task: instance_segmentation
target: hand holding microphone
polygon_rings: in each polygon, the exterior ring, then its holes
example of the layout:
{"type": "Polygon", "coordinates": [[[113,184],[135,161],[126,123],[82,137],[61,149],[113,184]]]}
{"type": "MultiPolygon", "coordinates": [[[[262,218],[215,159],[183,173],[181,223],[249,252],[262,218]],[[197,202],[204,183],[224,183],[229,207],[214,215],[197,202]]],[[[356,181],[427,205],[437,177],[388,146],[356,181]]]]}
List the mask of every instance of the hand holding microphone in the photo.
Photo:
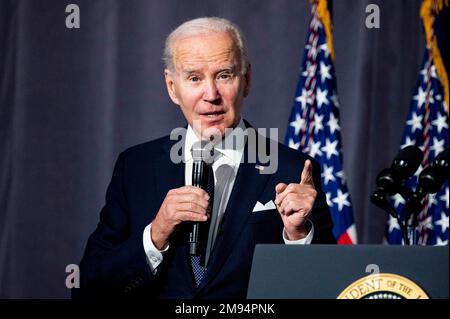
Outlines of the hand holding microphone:
{"type": "Polygon", "coordinates": [[[209,142],[201,141],[193,145],[191,152],[193,160],[192,177],[192,186],[189,185],[174,189],[169,190],[155,218],[152,222],[151,235],[152,241],[156,247],[161,250],[167,245],[171,236],[175,231],[179,224],[187,221],[192,222],[192,229],[189,236],[190,250],[191,255],[199,255],[203,239],[200,225],[208,220],[210,212],[210,197],[206,191],[209,175],[212,171],[207,163],[211,163],[212,147],[209,147],[209,142]]]}

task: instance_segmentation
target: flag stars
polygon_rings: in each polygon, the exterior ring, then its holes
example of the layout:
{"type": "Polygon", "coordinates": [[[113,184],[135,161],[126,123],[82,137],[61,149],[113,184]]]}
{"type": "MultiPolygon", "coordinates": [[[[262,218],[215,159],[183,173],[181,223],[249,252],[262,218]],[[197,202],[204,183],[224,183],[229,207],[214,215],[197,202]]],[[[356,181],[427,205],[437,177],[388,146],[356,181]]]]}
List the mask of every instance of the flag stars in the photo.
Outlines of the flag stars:
{"type": "Polygon", "coordinates": [[[326,199],[327,203],[330,208],[333,207],[333,202],[331,200],[331,193],[327,192],[326,195],[326,199]]]}
{"type": "Polygon", "coordinates": [[[412,139],[408,136],[406,136],[406,140],[405,141],[401,146],[400,148],[402,149],[406,147],[411,145],[415,145],[415,140],[412,139]]]}
{"type": "Polygon", "coordinates": [[[436,68],[435,65],[433,65],[431,66],[431,70],[430,74],[431,72],[431,77],[433,78],[437,78],[436,68]]]}
{"type": "Polygon", "coordinates": [[[437,78],[436,68],[435,65],[432,65],[430,69],[430,74],[432,78],[437,78]]]}
{"type": "Polygon", "coordinates": [[[306,89],[302,89],[302,94],[294,99],[301,104],[301,107],[302,111],[303,111],[307,108],[307,104],[311,104],[312,102],[310,95],[306,89]]]}
{"type": "Polygon", "coordinates": [[[329,127],[331,134],[334,134],[335,131],[340,131],[340,127],[338,123],[338,119],[335,117],[333,113],[330,113],[330,118],[328,122],[327,121],[327,126],[329,127]]]}
{"type": "Polygon", "coordinates": [[[338,141],[336,140],[335,139],[332,143],[327,137],[325,144],[325,146],[320,149],[326,153],[327,159],[329,159],[334,155],[338,156],[339,154],[337,150],[337,145],[338,141]]]}
{"type": "Polygon", "coordinates": [[[320,115],[316,113],[314,115],[314,134],[316,134],[320,131],[323,130],[324,127],[322,122],[323,122],[324,115],[320,115]]]}
{"type": "Polygon", "coordinates": [[[389,216],[388,227],[389,225],[389,232],[390,234],[393,230],[397,229],[400,230],[400,226],[399,226],[397,218],[395,218],[391,216],[389,216]]]}
{"type": "Polygon", "coordinates": [[[420,70],[420,75],[424,76],[423,77],[423,81],[426,83],[428,80],[428,71],[426,67],[423,68],[425,69],[420,70]]]}
{"type": "Polygon", "coordinates": [[[324,180],[324,184],[327,185],[330,181],[334,181],[336,180],[334,175],[333,172],[333,166],[328,167],[327,164],[324,164],[324,167],[323,172],[321,175],[324,180]]]}
{"type": "Polygon", "coordinates": [[[294,139],[289,139],[289,145],[288,145],[290,148],[298,150],[300,143],[298,142],[296,143],[292,140],[294,139]]]}
{"type": "Polygon", "coordinates": [[[302,129],[306,128],[306,122],[302,117],[301,119],[300,114],[297,113],[296,115],[296,119],[294,121],[290,122],[290,126],[292,126],[293,127],[295,131],[295,135],[298,135],[300,131],[300,129],[302,129]]]}
{"type": "Polygon", "coordinates": [[[447,117],[446,115],[439,113],[438,114],[438,118],[433,121],[432,120],[432,125],[436,126],[439,134],[440,134],[442,129],[446,129],[448,128],[447,117]]]}
{"type": "Polygon", "coordinates": [[[338,205],[338,210],[341,211],[342,211],[343,207],[346,206],[350,207],[350,203],[348,200],[349,194],[347,193],[343,193],[340,188],[337,191],[338,193],[336,197],[331,200],[338,205]]]}
{"type": "MultiPolygon", "coordinates": [[[[420,72],[420,73],[423,77],[423,81],[426,82],[427,82],[429,78],[428,77],[428,62],[423,69],[420,72]]],[[[429,71],[430,74],[432,78],[437,78],[436,67],[433,65],[432,65],[429,71]]]]}
{"type": "Polygon", "coordinates": [[[428,196],[429,206],[436,205],[438,205],[438,200],[437,202],[436,194],[429,194],[428,196]]]}
{"type": "Polygon", "coordinates": [[[422,120],[423,116],[421,115],[417,115],[416,113],[412,113],[412,119],[408,120],[406,123],[406,124],[411,126],[412,133],[414,133],[416,129],[422,129],[422,120]]]}
{"type": "Polygon", "coordinates": [[[346,183],[346,175],[344,171],[342,170],[338,172],[335,175],[341,179],[341,183],[344,184],[346,183]]]}
{"type": "Polygon", "coordinates": [[[309,64],[308,66],[307,64],[306,70],[302,72],[302,75],[306,77],[313,77],[315,75],[316,69],[317,68],[315,64],[309,64]]]}
{"type": "MultiPolygon", "coordinates": [[[[413,97],[413,100],[417,101],[419,109],[420,108],[421,108],[424,103],[425,103],[426,99],[426,91],[423,90],[421,86],[420,88],[419,86],[417,95],[413,97]]],[[[432,100],[431,94],[430,97],[432,100]]]]}
{"type": "Polygon", "coordinates": [[[327,96],[328,92],[327,90],[322,91],[319,86],[317,89],[316,101],[317,101],[318,108],[319,108],[324,104],[328,105],[329,103],[327,96]]]}
{"type": "Polygon", "coordinates": [[[322,156],[323,153],[322,152],[320,149],[321,148],[321,144],[320,141],[316,141],[318,142],[312,142],[311,147],[310,145],[309,155],[314,158],[316,158],[316,156],[322,156]]]}
{"type": "Polygon", "coordinates": [[[443,233],[447,232],[446,231],[449,227],[449,216],[447,215],[443,212],[441,212],[441,218],[437,221],[435,223],[436,225],[441,227],[441,232],[443,233]]]}
{"type": "Polygon", "coordinates": [[[394,201],[394,205],[397,209],[399,206],[399,205],[403,205],[405,204],[405,200],[403,198],[400,194],[397,194],[393,196],[394,201]]]}
{"type": "Polygon", "coordinates": [[[333,92],[333,95],[331,97],[332,103],[333,101],[334,106],[339,107],[340,105],[338,100],[338,96],[337,96],[336,92],[333,92]]]}
{"type": "Polygon", "coordinates": [[[441,239],[438,235],[436,238],[436,242],[435,246],[443,246],[448,245],[448,239],[445,240],[441,239]]]}
{"type": "Polygon", "coordinates": [[[327,65],[321,61],[320,64],[320,75],[322,84],[326,79],[330,79],[332,78],[330,73],[331,65],[327,65]]]}
{"type": "Polygon", "coordinates": [[[319,49],[324,52],[325,58],[328,58],[329,54],[329,51],[326,43],[325,43],[321,45],[320,44],[319,49]]]}
{"type": "Polygon", "coordinates": [[[433,138],[433,144],[430,148],[430,150],[434,151],[436,156],[441,152],[444,150],[444,146],[445,140],[439,140],[438,138],[434,137],[433,138]]]}

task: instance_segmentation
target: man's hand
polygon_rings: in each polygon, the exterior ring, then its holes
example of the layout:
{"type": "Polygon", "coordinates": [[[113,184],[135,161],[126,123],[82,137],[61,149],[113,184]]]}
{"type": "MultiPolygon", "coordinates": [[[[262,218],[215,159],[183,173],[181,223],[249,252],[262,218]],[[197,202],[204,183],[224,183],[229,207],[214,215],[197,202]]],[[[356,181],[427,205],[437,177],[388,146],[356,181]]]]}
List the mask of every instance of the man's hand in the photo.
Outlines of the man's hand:
{"type": "Polygon", "coordinates": [[[292,183],[288,185],[281,183],[277,184],[275,188],[276,193],[275,204],[280,214],[285,228],[286,234],[289,240],[298,240],[306,237],[308,232],[305,226],[307,219],[310,214],[316,198],[317,194],[314,186],[312,174],[312,165],[310,160],[306,160],[301,176],[300,183],[292,183]]]}
{"type": "Polygon", "coordinates": [[[167,194],[156,216],[152,222],[151,235],[151,239],[157,249],[162,250],[167,244],[177,225],[184,221],[205,222],[208,218],[209,215],[208,206],[209,195],[201,188],[193,186],[184,186],[176,189],[171,189],[167,194]]]}

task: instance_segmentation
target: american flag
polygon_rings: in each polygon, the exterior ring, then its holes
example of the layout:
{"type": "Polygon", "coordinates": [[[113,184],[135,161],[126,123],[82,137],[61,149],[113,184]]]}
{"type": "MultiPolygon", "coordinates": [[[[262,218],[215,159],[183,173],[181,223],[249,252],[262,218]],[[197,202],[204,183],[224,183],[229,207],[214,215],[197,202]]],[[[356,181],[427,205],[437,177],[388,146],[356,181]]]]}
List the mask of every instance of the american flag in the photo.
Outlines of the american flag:
{"type": "MultiPolygon", "coordinates": [[[[403,135],[401,148],[411,145],[419,146],[424,153],[424,159],[421,165],[413,177],[406,181],[406,186],[414,190],[417,185],[417,178],[423,168],[429,165],[438,154],[449,146],[448,117],[442,89],[433,60],[430,48],[425,51],[424,61],[420,72],[419,79],[410,107],[403,135]]],[[[417,245],[448,245],[449,231],[449,183],[447,179],[440,191],[425,198],[422,206],[423,210],[418,217],[419,224],[417,230],[417,245]]],[[[386,231],[388,244],[402,244],[402,236],[397,219],[389,217],[386,231]]],[[[397,193],[391,200],[399,215],[403,221],[403,209],[405,205],[405,199],[397,193]]]]}
{"type": "MultiPolygon", "coordinates": [[[[448,27],[445,27],[444,19],[449,12],[449,6],[442,1],[432,0],[424,0],[420,11],[423,22],[427,44],[421,70],[420,70],[418,82],[413,94],[400,148],[410,145],[415,145],[421,148],[424,154],[423,162],[413,177],[406,181],[406,185],[415,191],[417,185],[417,178],[423,168],[429,165],[438,154],[449,146],[449,121],[448,117],[449,91],[448,78],[442,58],[448,53],[445,46],[440,46],[439,43],[448,43],[448,27]]],[[[422,210],[418,217],[419,224],[417,228],[417,245],[448,245],[449,233],[449,182],[447,178],[441,189],[435,194],[427,196],[422,203],[422,210]]],[[[386,239],[389,244],[402,244],[402,238],[399,225],[396,219],[389,217],[386,229],[386,239]]],[[[405,205],[405,199],[398,194],[392,198],[392,203],[399,214],[401,222],[403,219],[403,209],[405,205]]]]}
{"type": "Polygon", "coordinates": [[[323,189],[327,197],[327,201],[334,224],[333,232],[339,244],[355,244],[357,240],[350,197],[343,168],[339,119],[339,105],[337,97],[335,73],[333,63],[333,54],[330,17],[327,0],[317,0],[312,3],[311,17],[302,64],[302,71],[300,75],[285,141],[292,148],[301,150],[314,158],[321,164],[322,170],[321,180],[323,189]]]}

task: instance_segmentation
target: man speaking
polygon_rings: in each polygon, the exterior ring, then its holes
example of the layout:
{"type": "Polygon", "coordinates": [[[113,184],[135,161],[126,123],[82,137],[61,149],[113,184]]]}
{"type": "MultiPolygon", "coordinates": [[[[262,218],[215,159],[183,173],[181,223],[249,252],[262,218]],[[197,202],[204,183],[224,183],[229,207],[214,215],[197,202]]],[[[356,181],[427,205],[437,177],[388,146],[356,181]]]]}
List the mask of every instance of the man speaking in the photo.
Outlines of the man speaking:
{"type": "Polygon", "coordinates": [[[257,134],[255,139],[244,133],[254,128],[240,117],[244,101],[250,91],[251,71],[245,40],[239,28],[227,20],[219,18],[201,18],[184,22],[167,37],[164,53],[165,68],[164,75],[169,97],[181,110],[188,123],[185,135],[181,142],[183,161],[174,161],[173,150],[176,142],[168,136],[130,148],[120,154],[106,195],[106,202],[96,229],[89,238],[80,266],[81,288],[73,290],[74,297],[136,296],[162,298],[245,298],[247,290],[254,248],[257,243],[303,244],[335,242],[332,232],[332,224],[325,197],[320,184],[320,168],[310,157],[257,134]],[[210,169],[203,188],[192,186],[199,177],[196,170],[196,146],[202,153],[204,144],[210,145],[211,156],[203,172],[210,169]],[[277,148],[277,169],[272,172],[254,154],[272,149],[277,148]],[[191,244],[193,233],[199,236],[198,250],[193,252],[191,244]],[[235,138],[243,138],[244,143],[236,143],[235,138]]]}

